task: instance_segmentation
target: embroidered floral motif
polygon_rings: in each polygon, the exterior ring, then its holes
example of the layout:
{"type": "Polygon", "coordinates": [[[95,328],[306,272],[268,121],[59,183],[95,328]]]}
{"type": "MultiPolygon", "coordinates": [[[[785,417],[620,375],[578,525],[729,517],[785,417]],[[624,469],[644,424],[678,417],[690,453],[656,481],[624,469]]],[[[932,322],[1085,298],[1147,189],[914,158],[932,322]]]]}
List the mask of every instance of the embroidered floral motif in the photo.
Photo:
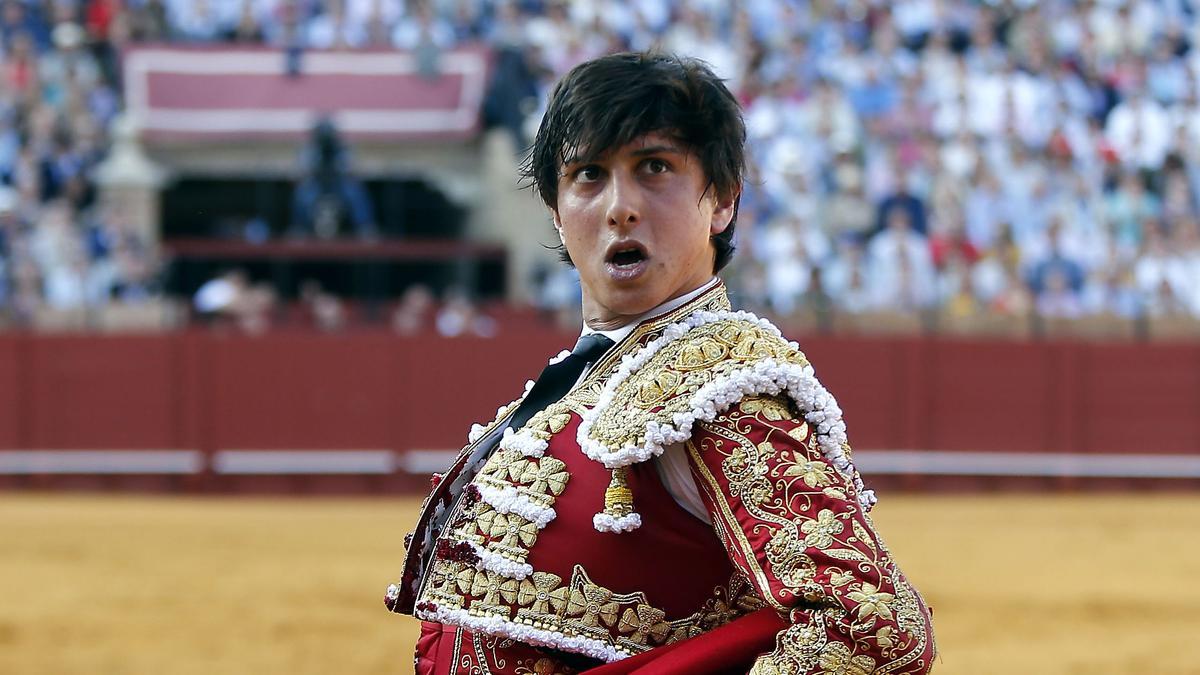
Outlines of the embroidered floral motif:
{"type": "Polygon", "coordinates": [[[437,561],[418,616],[432,620],[447,620],[476,630],[584,654],[611,661],[706,632],[764,606],[751,585],[739,575],[734,577],[727,587],[719,587],[695,614],[671,621],[664,610],[653,607],[642,593],[618,594],[593,582],[582,567],[576,566],[570,580],[565,583],[558,575],[536,571],[519,581],[461,563],[437,561]]]}
{"type": "Polygon", "coordinates": [[[859,590],[853,591],[846,594],[847,598],[858,603],[857,612],[857,620],[863,620],[876,614],[885,619],[892,619],[893,613],[888,604],[895,598],[893,594],[880,592],[878,588],[872,584],[864,582],[859,590]]]}
{"type": "Polygon", "coordinates": [[[578,617],[582,626],[593,628],[599,626],[602,619],[607,626],[612,626],[617,619],[620,604],[611,601],[613,592],[590,583],[585,583],[581,588],[573,589],[568,599],[566,615],[570,617],[578,617]]]}
{"type": "Polygon", "coordinates": [[[805,533],[804,545],[821,549],[828,548],[833,542],[835,536],[842,533],[845,528],[844,523],[836,519],[832,511],[823,508],[815,520],[804,520],[801,525],[801,532],[805,533]]]}
{"type": "Polygon", "coordinates": [[[846,476],[829,466],[830,462],[812,442],[813,421],[798,422],[792,414],[777,420],[779,410],[757,399],[747,399],[704,426],[687,446],[689,454],[719,507],[718,529],[733,551],[739,551],[753,579],[779,609],[791,609],[794,625],[779,635],[775,651],[757,661],[753,672],[767,675],[814,672],[845,674],[908,672],[929,667],[927,650],[932,640],[921,601],[891,560],[886,548],[874,533],[862,503],[850,496],[846,476]],[[761,549],[767,567],[759,568],[759,557],[744,532],[767,538],[761,549]]]}
{"type": "Polygon", "coordinates": [[[537,614],[556,613],[562,609],[566,601],[567,591],[559,588],[562,584],[562,579],[558,575],[542,572],[536,572],[531,575],[530,579],[522,582],[518,589],[517,601],[520,606],[527,607],[537,614]]]}
{"type": "MultiPolygon", "coordinates": [[[[860,477],[851,462],[840,408],[820,383],[796,343],[786,341],[773,325],[748,313],[698,311],[663,329],[663,333],[623,360],[617,371],[607,380],[595,407],[583,413],[576,439],[587,456],[609,468],[627,466],[661,454],[668,445],[688,440],[695,422],[709,422],[731,406],[756,394],[766,394],[752,402],[747,413],[760,415],[769,422],[792,418],[788,403],[795,404],[811,428],[824,459],[851,484],[864,508],[869,509],[875,502],[874,494],[863,487],[860,477]],[[786,393],[786,401],[771,398],[786,393]]],[[[809,479],[817,482],[822,478],[810,472],[809,479]]]]}
{"type": "Polygon", "coordinates": [[[817,613],[809,621],[797,622],[778,635],[776,641],[776,648],[772,653],[764,655],[756,661],[750,675],[794,675],[811,672],[816,664],[819,655],[828,642],[823,614],[817,613]]]}
{"type": "Polygon", "coordinates": [[[631,633],[630,638],[637,643],[645,645],[653,641],[657,643],[663,642],[672,628],[665,620],[665,611],[640,603],[636,608],[626,609],[619,623],[619,629],[625,633],[631,633]]]}
{"type": "Polygon", "coordinates": [[[494,510],[490,510],[480,515],[476,522],[480,529],[489,538],[505,548],[527,548],[536,540],[538,529],[536,525],[517,515],[500,513],[494,510]]]}
{"type": "Polygon", "coordinates": [[[841,643],[830,643],[822,651],[820,655],[819,664],[822,669],[822,675],[871,675],[875,669],[875,662],[873,658],[863,654],[851,656],[849,648],[841,643]]]}

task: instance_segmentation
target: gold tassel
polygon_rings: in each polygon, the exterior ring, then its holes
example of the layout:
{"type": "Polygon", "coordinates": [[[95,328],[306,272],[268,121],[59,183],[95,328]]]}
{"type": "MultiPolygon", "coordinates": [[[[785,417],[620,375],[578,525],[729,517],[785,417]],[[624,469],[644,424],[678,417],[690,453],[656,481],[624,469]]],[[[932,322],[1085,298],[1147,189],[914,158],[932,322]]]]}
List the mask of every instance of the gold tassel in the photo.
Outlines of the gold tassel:
{"type": "Polygon", "coordinates": [[[627,482],[627,467],[619,467],[612,470],[612,476],[611,481],[605,492],[604,503],[604,513],[614,517],[622,517],[633,513],[633,494],[627,482]]]}

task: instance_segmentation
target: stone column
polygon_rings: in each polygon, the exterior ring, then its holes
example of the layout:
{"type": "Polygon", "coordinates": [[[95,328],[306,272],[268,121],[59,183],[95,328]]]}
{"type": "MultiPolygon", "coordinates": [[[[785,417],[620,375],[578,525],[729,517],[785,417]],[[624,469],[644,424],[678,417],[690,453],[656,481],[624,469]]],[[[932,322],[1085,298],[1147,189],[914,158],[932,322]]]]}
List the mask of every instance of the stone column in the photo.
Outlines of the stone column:
{"type": "Polygon", "coordinates": [[[557,240],[549,212],[532,189],[520,189],[519,157],[511,135],[505,131],[494,128],[483,137],[481,159],[483,182],[482,201],[477,205],[470,222],[472,236],[481,240],[499,242],[507,246],[509,254],[508,277],[509,301],[528,302],[532,300],[531,271],[538,263],[555,262],[554,254],[545,248],[543,244],[556,244],[557,240]]]}
{"type": "Polygon", "coordinates": [[[161,240],[160,192],[167,179],[167,172],[144,153],[138,135],[140,130],[136,120],[129,112],[117,115],[111,128],[112,142],[108,156],[96,169],[95,176],[101,207],[116,211],[153,250],[157,250],[161,240]]]}

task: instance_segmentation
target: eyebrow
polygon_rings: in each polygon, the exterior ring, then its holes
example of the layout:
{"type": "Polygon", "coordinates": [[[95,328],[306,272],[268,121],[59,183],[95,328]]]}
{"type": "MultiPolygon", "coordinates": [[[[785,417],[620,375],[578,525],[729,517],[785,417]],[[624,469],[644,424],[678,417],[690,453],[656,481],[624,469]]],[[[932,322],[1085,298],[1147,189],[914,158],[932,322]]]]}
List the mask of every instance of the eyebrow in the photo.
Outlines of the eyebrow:
{"type": "MultiPolygon", "coordinates": [[[[669,145],[663,144],[636,149],[630,153],[636,157],[641,157],[666,153],[681,154],[685,151],[674,145],[669,145]]],[[[575,154],[563,161],[562,166],[568,166],[585,161],[592,161],[593,158],[587,158],[583,157],[579,154],[575,154]]]]}
{"type": "Polygon", "coordinates": [[[635,150],[631,153],[635,156],[643,156],[666,153],[672,153],[679,154],[683,151],[672,145],[657,145],[635,150]]]}

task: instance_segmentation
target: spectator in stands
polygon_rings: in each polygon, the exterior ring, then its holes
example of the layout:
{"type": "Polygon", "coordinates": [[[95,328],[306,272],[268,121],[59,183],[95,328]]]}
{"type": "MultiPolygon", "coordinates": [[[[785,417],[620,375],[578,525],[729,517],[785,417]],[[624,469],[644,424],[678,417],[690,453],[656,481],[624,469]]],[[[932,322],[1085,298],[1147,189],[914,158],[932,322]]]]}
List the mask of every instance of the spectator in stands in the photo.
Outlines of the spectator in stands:
{"type": "Polygon", "coordinates": [[[366,22],[355,20],[347,14],[346,3],[342,0],[325,0],[321,9],[314,18],[309,21],[306,27],[305,43],[307,47],[319,49],[339,49],[363,47],[369,40],[366,22]]]}
{"type": "Polygon", "coordinates": [[[537,106],[538,88],[538,77],[530,60],[528,51],[518,47],[502,47],[497,51],[492,78],[484,104],[483,113],[485,125],[502,127],[512,135],[515,147],[519,153],[524,151],[530,141],[525,132],[525,120],[529,110],[537,106]]]}
{"type": "Polygon", "coordinates": [[[459,337],[463,336],[486,337],[494,336],[496,331],[496,321],[481,311],[462,288],[451,288],[445,295],[441,306],[436,315],[435,324],[438,333],[444,337],[459,337]]]}
{"type": "Polygon", "coordinates": [[[822,269],[813,265],[809,270],[809,279],[805,289],[798,302],[798,311],[812,317],[815,321],[817,329],[821,332],[827,332],[831,329],[834,315],[837,309],[835,301],[825,288],[822,269]]]}
{"type": "Polygon", "coordinates": [[[762,262],[765,271],[770,305],[775,312],[785,316],[796,310],[799,299],[807,290],[812,277],[812,270],[819,267],[832,253],[832,247],[827,236],[815,223],[815,214],[802,215],[792,211],[783,214],[768,225],[762,233],[760,242],[755,248],[757,256],[762,262]]]}
{"type": "Polygon", "coordinates": [[[37,50],[45,49],[50,43],[49,29],[40,15],[40,8],[33,3],[25,2],[21,0],[4,0],[0,10],[0,39],[4,45],[11,45],[22,36],[30,41],[30,47],[37,50]]]}
{"type": "Polygon", "coordinates": [[[839,255],[829,264],[823,277],[828,279],[827,287],[839,311],[855,314],[871,311],[877,308],[876,298],[869,284],[862,246],[851,240],[842,240],[839,255]]]}
{"type": "Polygon", "coordinates": [[[225,314],[237,313],[237,307],[243,303],[250,287],[248,276],[244,269],[234,268],[224,272],[206,282],[198,289],[193,297],[193,306],[196,312],[202,316],[210,319],[225,314]]]}
{"type": "MultiPolygon", "coordinates": [[[[1027,293],[1043,291],[1033,271],[1046,257],[1048,232],[1057,226],[1063,253],[1080,268],[1065,275],[1087,314],[1130,314],[1132,279],[1163,266],[1144,232],[1162,222],[1173,250],[1182,224],[1200,216],[1200,72],[1192,48],[1200,16],[1167,3],[978,3],[956,0],[943,2],[865,3],[858,15],[841,6],[764,0],[739,5],[681,0],[542,2],[339,0],[158,0],[62,2],[0,1],[0,182],[18,192],[11,216],[27,230],[0,246],[0,274],[11,311],[20,278],[23,307],[44,296],[46,281],[62,272],[38,257],[17,260],[14,251],[28,250],[47,206],[65,198],[73,207],[71,238],[91,236],[81,224],[97,221],[92,173],[106,152],[108,126],[120,107],[119,50],[131,41],[248,42],[300,48],[397,47],[415,51],[426,73],[436,73],[443,51],[478,39],[500,52],[484,108],[488,124],[509,128],[523,148],[537,124],[552,80],[579,60],[620,47],[662,45],[712,61],[745,104],[751,150],[761,166],[762,186],[748,185],[742,210],[744,266],[760,265],[759,239],[782,214],[798,214],[835,241],[882,232],[892,208],[903,208],[945,275],[939,224],[961,222],[979,257],[957,262],[937,284],[936,302],[951,302],[968,284],[983,307],[1021,305],[1013,274],[1027,293]]],[[[777,256],[768,268],[730,276],[751,285],[746,294],[798,300],[812,269],[822,269],[824,286],[836,299],[853,277],[877,291],[873,266],[841,259],[856,249],[835,244],[825,261],[777,256]],[[798,274],[770,273],[795,259],[798,274]]],[[[314,170],[297,191],[294,231],[308,237],[320,231],[372,236],[378,224],[363,191],[332,180],[321,190],[314,170]]],[[[156,261],[143,241],[97,249],[88,241],[84,265],[130,272],[112,283],[120,299],[160,292],[156,261]]],[[[1200,316],[1200,274],[1175,272],[1171,290],[1189,311],[1200,316]]],[[[1142,280],[1138,303],[1164,293],[1142,280]]],[[[1194,270],[1181,252],[1171,267],[1194,270]]]]}
{"type": "Polygon", "coordinates": [[[219,327],[231,326],[249,334],[261,334],[271,327],[278,309],[278,298],[273,286],[265,283],[252,284],[245,270],[235,268],[224,272],[200,287],[193,298],[193,308],[210,324],[219,327]]]}
{"type": "Polygon", "coordinates": [[[417,0],[411,4],[411,13],[398,21],[392,34],[392,42],[395,47],[416,53],[422,75],[432,76],[439,72],[438,61],[441,52],[452,47],[455,43],[455,31],[449,23],[435,12],[429,0],[417,0]]]}
{"type": "Polygon", "coordinates": [[[929,308],[936,299],[935,275],[928,240],[914,230],[910,218],[910,210],[897,206],[887,212],[886,229],[878,233],[870,240],[867,250],[871,273],[870,280],[875,306],[902,311],[915,311],[929,308]]]}
{"type": "Polygon", "coordinates": [[[1143,303],[1135,286],[1133,273],[1129,266],[1119,260],[1114,260],[1109,264],[1097,266],[1090,271],[1081,296],[1082,310],[1084,314],[1098,316],[1113,316],[1128,320],[1136,318],[1143,314],[1143,303]]]}
{"type": "Polygon", "coordinates": [[[850,238],[865,242],[875,222],[875,212],[864,192],[862,169],[848,156],[844,155],[834,170],[832,187],[829,195],[823,202],[822,212],[818,216],[818,223],[833,239],[850,238]]]}
{"type": "Polygon", "coordinates": [[[308,279],[301,284],[299,296],[302,307],[310,326],[324,332],[335,332],[344,328],[346,323],[346,314],[344,305],[335,295],[325,290],[316,279],[308,279]]]}
{"type": "Polygon", "coordinates": [[[432,326],[435,301],[432,291],[426,286],[422,284],[415,284],[406,288],[392,316],[391,324],[394,331],[400,335],[411,336],[423,333],[432,326]]]}
{"type": "Polygon", "coordinates": [[[1084,269],[1080,262],[1065,249],[1061,227],[1056,221],[1047,234],[1045,251],[1043,255],[1031,261],[1030,286],[1034,293],[1040,295],[1048,291],[1061,292],[1062,288],[1051,289],[1051,282],[1066,289],[1071,293],[1077,295],[1082,291],[1084,280],[1084,269]]]}
{"type": "Polygon", "coordinates": [[[1157,197],[1148,191],[1142,178],[1136,171],[1127,171],[1122,176],[1117,188],[1110,193],[1105,201],[1106,218],[1112,230],[1112,234],[1119,246],[1131,252],[1140,249],[1143,236],[1142,225],[1144,221],[1157,219],[1161,212],[1161,206],[1157,197]]]}
{"type": "Polygon", "coordinates": [[[1185,299],[1190,297],[1188,268],[1180,251],[1172,250],[1168,233],[1160,223],[1149,220],[1144,231],[1145,239],[1142,251],[1133,269],[1135,283],[1145,305],[1152,314],[1179,315],[1189,313],[1185,299]]]}
{"type": "Polygon", "coordinates": [[[1068,268],[1061,266],[1053,266],[1045,269],[1042,275],[1041,288],[1036,300],[1036,307],[1038,314],[1046,318],[1057,319],[1072,319],[1079,318],[1083,312],[1083,307],[1078,290],[1072,286],[1074,280],[1070,278],[1068,268]]]}
{"type": "Polygon", "coordinates": [[[122,304],[136,304],[145,303],[161,296],[163,292],[160,269],[158,263],[143,244],[132,238],[123,238],[118,240],[107,256],[112,266],[110,297],[122,304]]]}
{"type": "Polygon", "coordinates": [[[876,233],[880,233],[890,228],[893,221],[898,222],[894,214],[903,213],[903,220],[907,229],[918,235],[924,235],[927,229],[925,206],[921,199],[914,195],[910,185],[914,180],[914,173],[898,161],[894,161],[893,168],[894,185],[893,192],[883,199],[878,206],[876,221],[876,233]]]}
{"type": "Polygon", "coordinates": [[[370,200],[361,182],[350,174],[348,153],[332,120],[324,118],[314,126],[310,142],[303,152],[304,176],[295,189],[293,200],[292,224],[288,235],[295,237],[315,236],[326,240],[351,231],[360,238],[371,239],[379,234],[370,200]]]}

